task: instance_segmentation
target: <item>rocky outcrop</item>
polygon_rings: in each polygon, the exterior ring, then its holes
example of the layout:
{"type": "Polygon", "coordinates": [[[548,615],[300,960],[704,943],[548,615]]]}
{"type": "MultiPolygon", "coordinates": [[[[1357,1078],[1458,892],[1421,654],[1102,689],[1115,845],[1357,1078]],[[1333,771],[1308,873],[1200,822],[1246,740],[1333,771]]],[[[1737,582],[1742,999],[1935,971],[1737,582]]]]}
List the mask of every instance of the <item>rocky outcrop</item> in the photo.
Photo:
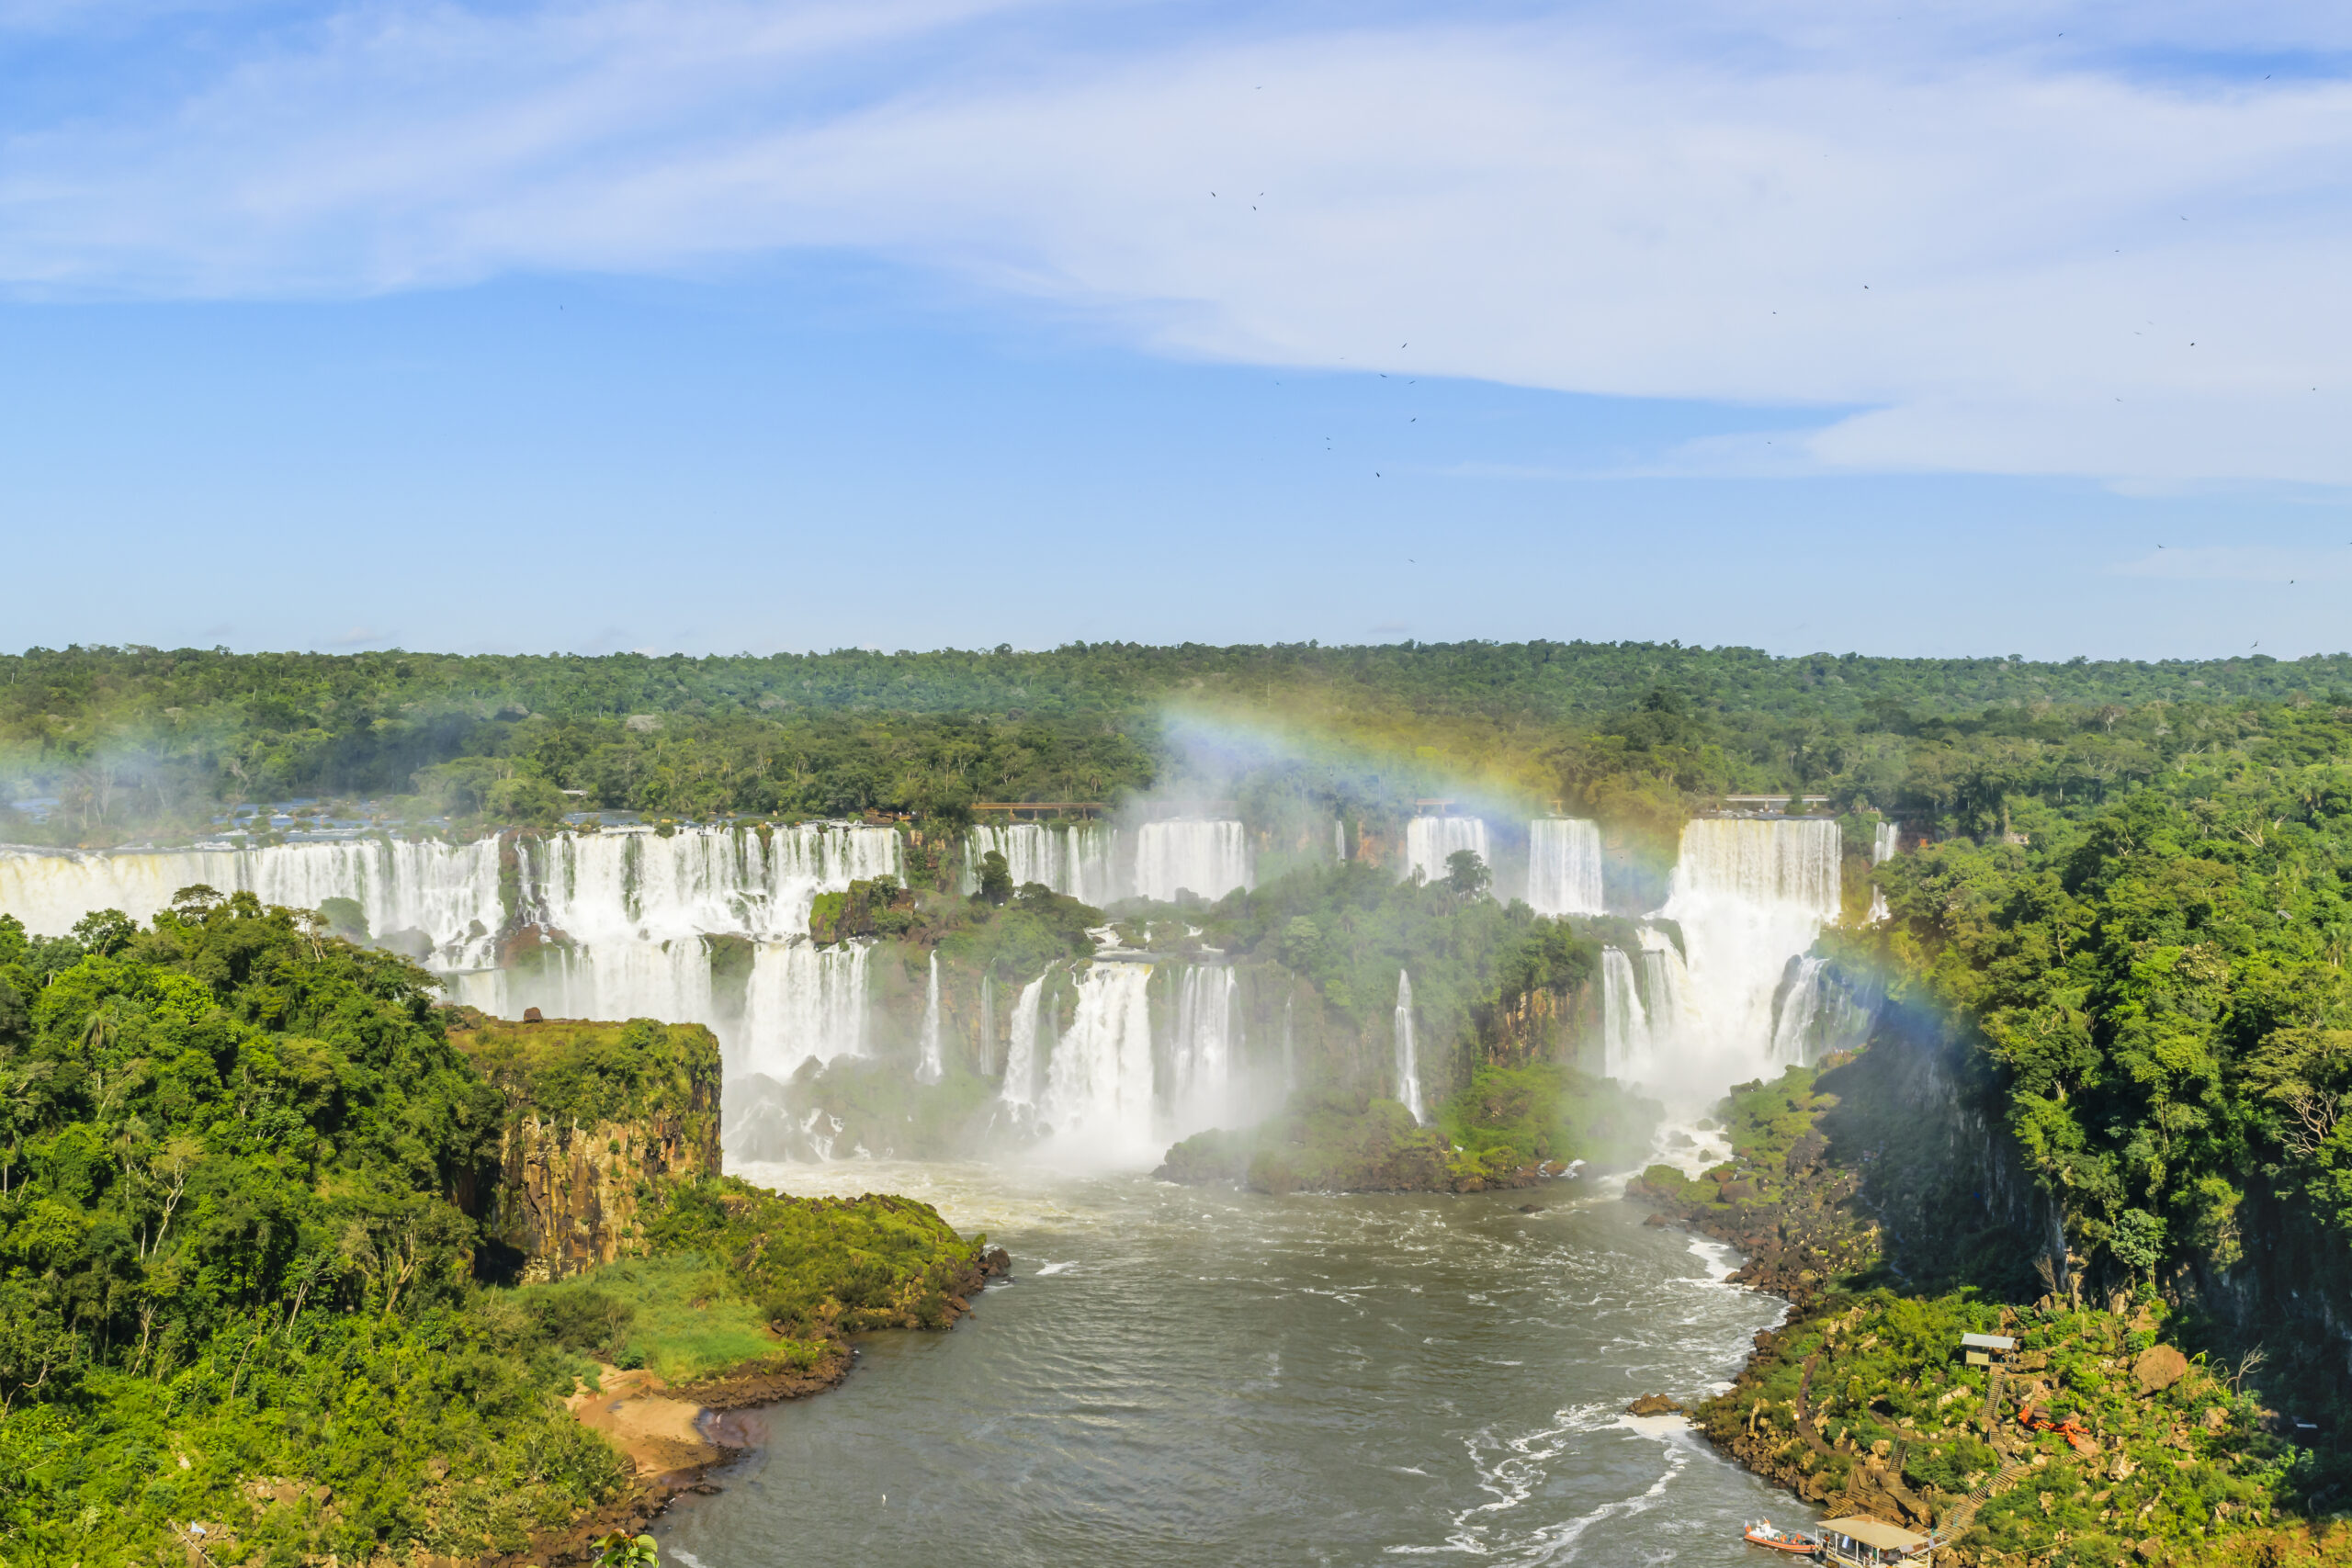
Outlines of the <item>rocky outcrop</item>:
{"type": "Polygon", "coordinates": [[[458,1201],[478,1217],[502,1257],[484,1259],[484,1273],[523,1282],[559,1279],[645,1250],[642,1222],[670,1183],[719,1173],[720,1052],[716,1037],[700,1025],[665,1025],[644,1020],[612,1024],[563,1020],[514,1025],[458,1009],[449,1039],[472,1059],[504,1099],[495,1181],[458,1201]]]}
{"type": "Polygon", "coordinates": [[[1419,1191],[1464,1193],[1529,1188],[1549,1179],[1576,1178],[1575,1167],[1555,1160],[1523,1162],[1503,1148],[1477,1154],[1453,1149],[1438,1129],[1419,1126],[1400,1103],[1368,1097],[1316,1099],[1254,1128],[1207,1131],[1171,1146],[1155,1179],[1193,1185],[1229,1183],[1276,1195],[1298,1191],[1419,1191]]]}
{"type": "Polygon", "coordinates": [[[813,902],[809,918],[809,939],[820,947],[858,937],[904,937],[917,926],[920,919],[915,893],[890,876],[865,881],[853,881],[845,891],[818,894],[813,902]]]}

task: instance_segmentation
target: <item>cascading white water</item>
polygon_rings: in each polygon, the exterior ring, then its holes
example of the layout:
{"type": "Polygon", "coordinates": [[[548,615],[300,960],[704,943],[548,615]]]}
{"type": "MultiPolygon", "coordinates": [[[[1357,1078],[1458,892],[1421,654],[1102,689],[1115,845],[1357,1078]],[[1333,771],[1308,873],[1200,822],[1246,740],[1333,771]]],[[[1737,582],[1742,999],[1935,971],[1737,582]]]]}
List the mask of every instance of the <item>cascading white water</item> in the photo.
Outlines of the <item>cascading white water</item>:
{"type": "Polygon", "coordinates": [[[1758,1076],[1773,1065],[1773,999],[1791,959],[1805,952],[1839,909],[1841,839],[1835,821],[1705,819],[1687,823],[1664,914],[1679,924],[1687,957],[1690,1009],[1669,1045],[1657,1052],[1662,1066],[1650,1087],[1675,1095],[1714,1095],[1723,1086],[1758,1076]]]}
{"type": "Polygon", "coordinates": [[[554,947],[543,951],[529,968],[473,969],[447,976],[445,981],[452,999],[496,1017],[519,1019],[526,1009],[537,1007],[546,1017],[615,1020],[647,1017],[675,1023],[701,1023],[719,1033],[724,1044],[739,1020],[722,1016],[714,990],[711,963],[706,942],[697,936],[680,936],[660,941],[614,942],[593,949],[554,947]]]}
{"type": "Polygon", "coordinates": [[[1447,858],[1462,850],[1471,850],[1491,867],[1487,825],[1482,818],[1455,817],[1418,817],[1408,821],[1406,877],[1419,874],[1424,881],[1440,881],[1447,875],[1447,858]]]}
{"type": "Polygon", "coordinates": [[[1057,1144],[1125,1159],[1148,1158],[1159,1147],[1148,990],[1151,964],[1093,964],[1076,977],[1076,1007],[1069,1032],[1053,1044],[1038,1115],[1052,1127],[1057,1144]]]}
{"type": "Polygon", "coordinates": [[[964,885],[967,894],[978,890],[980,861],[991,851],[1004,855],[1014,888],[1035,882],[1098,908],[1119,897],[1116,862],[1117,834],[1108,826],[1082,822],[1065,827],[1034,823],[976,826],[966,835],[964,885]]]}
{"type": "Polygon", "coordinates": [[[1602,948],[1603,1012],[1603,1076],[1625,1081],[1642,1081],[1652,1069],[1651,1056],[1652,1036],[1633,961],[1624,951],[1612,946],[1602,948]]]}
{"type": "Polygon", "coordinates": [[[995,1053],[996,992],[993,965],[982,975],[980,989],[980,1055],[983,1073],[991,1074],[996,1070],[995,1053]]]}
{"type": "Polygon", "coordinates": [[[925,1009],[920,1031],[920,1049],[916,1077],[919,1084],[937,1083],[944,1076],[939,968],[938,955],[935,949],[930,955],[925,1009]]]}
{"type": "Polygon", "coordinates": [[[1868,1041],[1885,1001],[1883,987],[1838,970],[1823,958],[1804,956],[1792,960],[1778,998],[1772,1053],[1775,1066],[1810,1065],[1831,1054],[1860,1049],[1868,1041]]]}
{"type": "Polygon", "coordinates": [[[1238,888],[1254,887],[1254,860],[1247,829],[1239,820],[1181,820],[1147,823],[1137,830],[1134,891],[1138,896],[1159,901],[1173,901],[1180,891],[1187,891],[1213,901],[1238,888]]]}
{"type": "Polygon", "coordinates": [[[896,829],[837,822],[811,822],[758,831],[729,827],[684,827],[666,835],[639,828],[518,839],[519,918],[568,940],[535,969],[455,976],[451,988],[458,998],[510,1019],[532,1005],[551,1016],[612,1019],[643,1016],[711,1026],[737,1068],[787,1076],[803,1059],[865,1053],[866,1010],[864,949],[811,949],[801,940],[815,896],[862,880],[903,874],[903,844],[896,829]],[[740,1016],[715,994],[707,936],[748,936],[755,944],[748,990],[740,1016]]]}
{"type": "Polygon", "coordinates": [[[1809,1041],[1819,1008],[1825,961],[1817,957],[1801,956],[1792,960],[1780,997],[1771,1043],[1770,1061],[1775,1067],[1804,1065],[1807,1059],[1809,1041]]]}
{"type": "MultiPolygon", "coordinates": [[[[1899,829],[1894,821],[1883,819],[1874,827],[1871,863],[1873,866],[1884,863],[1897,852],[1899,848],[1899,829]]],[[[1873,887],[1868,919],[1874,924],[1885,921],[1892,914],[1882,888],[1873,887]]]]}
{"type": "Polygon", "coordinates": [[[1603,909],[1602,848],[1598,824],[1583,819],[1548,818],[1529,823],[1529,861],[1526,902],[1539,915],[1600,914],[1603,909]]]}
{"type": "Polygon", "coordinates": [[[379,938],[400,931],[420,931],[431,944],[437,965],[459,969],[488,964],[506,918],[500,896],[499,841],[491,838],[462,844],[366,839],[257,848],[84,852],[0,847],[0,910],[14,915],[36,934],[61,936],[92,911],[113,908],[141,922],[149,921],[183,887],[204,884],[222,893],[253,892],[266,904],[314,909],[329,898],[349,898],[361,905],[371,934],[379,938]]]}
{"type": "Polygon", "coordinates": [[[1347,844],[1344,822],[1334,819],[1334,845],[1336,861],[1344,862],[1348,859],[1347,844]]]}
{"type": "Polygon", "coordinates": [[[1664,933],[1645,925],[1638,932],[1641,942],[1641,976],[1651,1041],[1671,1043],[1683,1037],[1693,1013],[1689,974],[1683,956],[1664,933]]]}
{"type": "Polygon", "coordinates": [[[762,944],[755,953],[748,987],[742,1044],[731,1054],[739,1069],[786,1080],[810,1056],[823,1061],[866,1055],[868,944],[854,942],[821,948],[797,942],[762,944]]]}
{"type": "Polygon", "coordinates": [[[812,822],[770,829],[768,834],[726,827],[678,829],[667,836],[638,828],[520,840],[524,920],[557,929],[585,944],[726,931],[770,941],[808,931],[809,908],[818,892],[843,890],[853,881],[904,874],[902,840],[896,829],[835,822],[812,822]]]}
{"type": "Polygon", "coordinates": [[[1231,968],[1203,965],[1186,969],[1179,979],[1174,1035],[1170,1047],[1172,1133],[1178,1138],[1223,1121],[1230,1106],[1240,1042],[1236,1005],[1238,985],[1231,968]]]}
{"type": "Polygon", "coordinates": [[[1408,974],[1401,969],[1394,1020],[1396,1063],[1399,1097],[1418,1124],[1426,1122],[1425,1106],[1419,1077],[1417,1035],[1412,1009],[1412,995],[1408,974]]]}
{"type": "Polygon", "coordinates": [[[1041,1087],[1038,1081],[1038,1038],[1042,1000],[1050,973],[1028,983],[1018,995],[1010,1021],[1007,1057],[999,1097],[1007,1105],[1017,1110],[1033,1110],[1037,1102],[1041,1087]]]}
{"type": "MultiPolygon", "coordinates": [[[[895,829],[841,823],[807,823],[760,833],[733,828],[682,828],[666,836],[642,829],[515,838],[517,920],[563,932],[572,949],[544,978],[468,978],[453,987],[464,999],[512,1017],[530,1004],[566,1016],[651,1017],[719,1024],[707,1003],[708,983],[682,973],[707,934],[741,934],[764,942],[807,931],[808,908],[818,891],[843,889],[853,880],[903,874],[901,841],[895,829]]],[[[265,903],[313,909],[333,897],[358,902],[374,937],[417,931],[430,943],[432,965],[444,971],[482,970],[495,962],[497,939],[509,921],[501,893],[499,839],[460,843],[368,840],[239,849],[68,854],[0,847],[0,907],[41,934],[62,934],[89,911],[111,907],[145,921],[187,885],[255,893],[265,903]]]]}

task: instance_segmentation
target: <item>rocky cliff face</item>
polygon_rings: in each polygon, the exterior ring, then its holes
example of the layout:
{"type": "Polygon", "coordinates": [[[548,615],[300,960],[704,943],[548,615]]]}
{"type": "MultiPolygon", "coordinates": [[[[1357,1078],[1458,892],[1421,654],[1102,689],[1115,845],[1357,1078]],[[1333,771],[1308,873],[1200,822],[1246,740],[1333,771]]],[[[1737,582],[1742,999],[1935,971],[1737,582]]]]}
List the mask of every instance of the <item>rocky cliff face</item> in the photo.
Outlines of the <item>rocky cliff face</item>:
{"type": "Polygon", "coordinates": [[[2057,1205],[2027,1171],[1992,1087],[1950,1027],[1910,1008],[1882,1007],[1871,1029],[1869,1047],[1824,1073],[1819,1087],[1840,1100],[1821,1118],[1827,1163],[1853,1174],[1860,1204],[1883,1230],[1883,1244],[1898,1267],[1915,1277],[1993,1279],[2009,1273],[2008,1289],[2024,1298],[2069,1286],[2068,1262],[2057,1205]],[[2036,1258],[2047,1261],[2050,1280],[2035,1285],[2036,1258]]]}
{"type": "Polygon", "coordinates": [[[1499,1007],[1481,1010],[1476,1020],[1479,1049],[1487,1065],[1513,1066],[1544,1060],[1598,1073],[1601,1060],[1600,986],[1589,983],[1562,989],[1542,987],[1505,999],[1499,1007]]]}
{"type": "Polygon", "coordinates": [[[640,1219],[668,1182],[719,1173],[720,1051],[717,1038],[700,1025],[664,1025],[642,1019],[620,1024],[562,1021],[509,1024],[461,1009],[449,1030],[452,1042],[472,1057],[505,1099],[497,1180],[485,1189],[458,1196],[505,1255],[491,1271],[526,1282],[560,1279],[645,1249],[640,1219]]]}

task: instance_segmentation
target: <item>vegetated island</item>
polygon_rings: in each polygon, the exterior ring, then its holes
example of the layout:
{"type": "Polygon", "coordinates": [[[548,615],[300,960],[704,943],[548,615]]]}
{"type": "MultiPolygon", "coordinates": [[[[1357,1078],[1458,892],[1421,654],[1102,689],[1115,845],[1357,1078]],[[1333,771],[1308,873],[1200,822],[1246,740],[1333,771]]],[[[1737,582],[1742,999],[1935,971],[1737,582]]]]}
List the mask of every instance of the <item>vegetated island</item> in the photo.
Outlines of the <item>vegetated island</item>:
{"type": "Polygon", "coordinates": [[[1295,1094],[1281,1114],[1250,1129],[1204,1131],[1170,1147],[1156,1178],[1191,1184],[1230,1183],[1273,1195],[1297,1191],[1476,1191],[1532,1187],[1546,1179],[1627,1168],[1647,1152],[1663,1108],[1608,1079],[1596,1078],[1551,1060],[1476,1068],[1466,1089],[1440,1106],[1434,1125],[1419,1125],[1403,1104],[1360,1090],[1295,1094]]]}
{"type": "Polygon", "coordinates": [[[949,1326],[1003,1258],[908,1199],[786,1199],[718,1174],[718,1042],[705,1028],[655,1023],[506,1025],[433,1006],[431,978],[401,959],[325,936],[315,918],[192,887],[147,928],[98,915],[68,938],[43,941],[0,916],[0,1563],[400,1563],[577,1560],[594,1532],[641,1521],[721,1454],[694,1427],[694,1413],[814,1392],[844,1375],[853,1332],[949,1326]]]}
{"type": "Polygon", "coordinates": [[[2352,771],[2333,759],[2197,775],[1990,840],[1934,843],[1878,868],[1889,918],[1824,937],[1837,983],[1883,992],[1867,1046],[1736,1089],[1724,1106],[1734,1156],[1697,1179],[1654,1166],[1630,1190],[1658,1213],[1743,1248],[1742,1280],[1787,1295],[1792,1315],[1758,1343],[1733,1389],[1693,1412],[1700,1429],[1742,1462],[1836,1514],[1867,1514],[1945,1540],[1954,1564],[2351,1562],[2344,1330],[2352,1093],[2346,834],[2352,832],[2352,771]],[[1965,1333],[2014,1342],[1968,1357],[1965,1333]]]}

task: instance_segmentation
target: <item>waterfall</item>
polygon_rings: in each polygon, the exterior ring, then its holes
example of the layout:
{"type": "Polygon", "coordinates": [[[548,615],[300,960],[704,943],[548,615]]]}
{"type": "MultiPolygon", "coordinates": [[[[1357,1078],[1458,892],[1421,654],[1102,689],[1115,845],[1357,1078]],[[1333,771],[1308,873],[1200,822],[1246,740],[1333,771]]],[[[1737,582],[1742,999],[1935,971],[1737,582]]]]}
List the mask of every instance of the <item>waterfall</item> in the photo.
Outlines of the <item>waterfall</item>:
{"type": "Polygon", "coordinates": [[[727,826],[507,835],[458,844],[372,839],[251,848],[73,854],[0,847],[0,907],[42,934],[62,934],[90,910],[110,907],[148,920],[187,885],[254,893],[266,903],[313,909],[333,897],[359,903],[373,939],[426,954],[454,1000],[510,1019],[535,1006],[548,1016],[702,1023],[718,1033],[732,1068],[787,1076],[805,1057],[863,1053],[865,1038],[865,950],[812,950],[800,941],[815,895],[904,870],[898,830],[835,821],[756,830],[727,826]],[[713,983],[714,937],[747,937],[754,943],[745,1000],[740,1005],[713,983]],[[517,928],[537,928],[555,939],[499,967],[502,940],[517,928]],[[511,894],[502,894],[502,853],[513,855],[511,894]]]}
{"type": "Polygon", "coordinates": [[[1129,1158],[1148,1156],[1159,1147],[1155,1114],[1154,1069],[1148,987],[1151,964],[1094,964],[1078,976],[1076,1008],[1069,1032],[1054,1043],[1039,1112],[1059,1140],[1129,1158]]]}
{"type": "Polygon", "coordinates": [[[1466,849],[1474,852],[1491,867],[1487,825],[1480,818],[1416,817],[1408,823],[1406,874],[1408,878],[1418,872],[1425,881],[1440,881],[1447,875],[1447,860],[1452,854],[1466,849]]]}
{"type": "Polygon", "coordinates": [[[1645,926],[1637,932],[1642,942],[1641,975],[1650,1038],[1654,1045],[1663,1043],[1669,1047],[1683,1037],[1693,1015],[1689,972],[1682,955],[1663,933],[1645,926]]]}
{"type": "Polygon", "coordinates": [[[1801,956],[1791,959],[1786,977],[1776,998],[1776,1017],[1771,1042],[1770,1061],[1775,1067],[1804,1065],[1809,1057],[1808,1044],[1821,999],[1821,983],[1826,961],[1817,957],[1801,956]]]}
{"type": "Polygon", "coordinates": [[[1334,837],[1335,861],[1343,862],[1348,860],[1347,843],[1345,827],[1342,821],[1334,819],[1334,837]]]}
{"type": "Polygon", "coordinates": [[[1773,1064],[1774,998],[1792,959],[1804,953],[1839,909],[1841,838],[1835,821],[1706,819],[1687,823],[1664,914],[1679,924],[1687,957],[1690,1008],[1655,1087],[1711,1095],[1727,1084],[1757,1076],[1773,1064]]]}
{"type": "Polygon", "coordinates": [[[649,1017],[673,1023],[702,1023],[727,1039],[739,1020],[722,1016],[713,987],[710,956],[703,938],[683,936],[662,941],[616,942],[594,947],[551,947],[539,950],[526,967],[463,971],[445,980],[452,999],[499,1018],[518,1018],[534,1006],[548,1017],[608,1021],[649,1017]]]}
{"type": "MultiPolygon", "coordinates": [[[[1882,819],[1874,827],[1871,863],[1873,866],[1884,863],[1897,852],[1899,845],[1899,828],[1892,820],[1882,819]]],[[[1873,886],[1868,919],[1873,924],[1882,923],[1890,918],[1891,911],[1882,889],[1873,886]]]]}
{"type": "Polygon", "coordinates": [[[936,949],[930,955],[925,1010],[921,1028],[921,1046],[916,1078],[920,1084],[937,1083],[944,1075],[941,1034],[939,963],[936,949]]]}
{"type": "Polygon", "coordinates": [[[1639,1081],[1651,1070],[1651,1032],[1632,960],[1623,950],[1612,946],[1602,949],[1603,1010],[1603,1076],[1629,1082],[1639,1081]]]}
{"type": "Polygon", "coordinates": [[[1597,824],[1588,820],[1555,818],[1537,819],[1530,823],[1527,903],[1539,915],[1600,914],[1603,911],[1602,855],[1600,836],[1597,824]]]}
{"type": "Polygon", "coordinates": [[[1859,981],[1839,973],[1826,960],[1804,955],[1792,961],[1776,1001],[1777,1012],[1771,1055],[1776,1066],[1810,1065],[1834,1053],[1858,1050],[1866,1043],[1885,999],[1883,987],[1866,979],[1859,981]]]}
{"type": "Polygon", "coordinates": [[[1137,832],[1134,891],[1137,896],[1161,902],[1172,902],[1180,891],[1188,891],[1212,902],[1237,889],[1254,886],[1254,866],[1247,830],[1239,820],[1178,821],[1146,823],[1137,832]]]}
{"type": "Polygon", "coordinates": [[[763,1073],[780,1081],[790,1077],[805,1060],[865,1055],[868,1010],[866,985],[870,944],[851,942],[822,948],[800,941],[761,945],[756,951],[750,977],[742,1044],[734,1054],[741,1071],[763,1073]]]}
{"type": "Polygon", "coordinates": [[[964,890],[968,894],[978,889],[980,861],[991,851],[1004,855],[1015,888],[1035,882],[1098,908],[1116,900],[1116,835],[1110,828],[1091,823],[1055,826],[1035,823],[974,826],[965,839],[964,890]]]}
{"type": "Polygon", "coordinates": [[[1000,1100],[1014,1109],[1034,1109],[1038,1100],[1037,1046],[1041,1005],[1049,973],[1027,984],[1020,992],[1011,1017],[1006,1065],[1000,1089],[1000,1100]]]}
{"type": "Polygon", "coordinates": [[[1175,1033],[1170,1051],[1174,1135],[1179,1137],[1223,1120],[1229,1106],[1240,1042],[1236,1006],[1237,980],[1230,967],[1201,965],[1184,970],[1178,984],[1175,1033]]]}
{"type": "Polygon", "coordinates": [[[1408,974],[1400,969],[1399,984],[1395,1013],[1395,1035],[1396,1066],[1400,1098],[1417,1123],[1426,1122],[1425,1108],[1418,1073],[1418,1051],[1414,1019],[1412,1013],[1412,995],[1408,974]]]}
{"type": "Polygon", "coordinates": [[[558,929],[582,942],[653,939],[707,932],[734,932],[771,940],[807,932],[809,908],[817,893],[846,889],[851,881],[904,875],[902,840],[895,829],[827,821],[773,829],[767,835],[725,827],[679,829],[666,836],[640,828],[518,840],[524,921],[558,929]]]}
{"type": "MultiPolygon", "coordinates": [[[[804,932],[814,895],[904,869],[898,831],[843,823],[806,823],[761,833],[727,827],[682,828],[666,836],[640,828],[512,838],[516,876],[512,923],[560,931],[577,949],[560,994],[591,998],[589,1011],[560,1000],[566,1016],[653,1016],[709,1022],[707,1012],[681,1013],[672,971],[684,942],[724,932],[769,941],[804,932]],[[616,945],[672,945],[660,959],[618,954],[616,945]]],[[[266,903],[312,909],[333,897],[359,903],[373,938],[419,932],[431,949],[430,964],[445,972],[482,969],[496,962],[499,936],[511,923],[501,890],[501,840],[487,838],[463,844],[374,839],[253,848],[73,854],[0,847],[0,906],[40,934],[62,934],[92,909],[113,908],[147,921],[182,887],[203,883],[225,893],[251,891],[266,903]]]]}
{"type": "Polygon", "coordinates": [[[996,1006],[994,967],[993,964],[983,973],[980,989],[980,1057],[983,1074],[994,1074],[997,1066],[995,1057],[996,1033],[995,1022],[996,1006]]]}
{"type": "Polygon", "coordinates": [[[1281,1047],[1285,1093],[1295,1090],[1297,1085],[1294,1027],[1295,995],[1285,998],[1281,1047]]]}
{"type": "Polygon", "coordinates": [[[439,967],[475,968],[492,962],[506,913],[500,896],[499,840],[490,838],[461,844],[372,839],[251,848],[84,852],[0,847],[0,910],[15,915],[35,934],[62,936],[89,912],[113,908],[141,922],[150,921],[182,887],[203,884],[226,894],[251,891],[266,904],[315,909],[328,898],[349,898],[361,905],[371,935],[379,939],[396,932],[422,932],[439,967]]]}

